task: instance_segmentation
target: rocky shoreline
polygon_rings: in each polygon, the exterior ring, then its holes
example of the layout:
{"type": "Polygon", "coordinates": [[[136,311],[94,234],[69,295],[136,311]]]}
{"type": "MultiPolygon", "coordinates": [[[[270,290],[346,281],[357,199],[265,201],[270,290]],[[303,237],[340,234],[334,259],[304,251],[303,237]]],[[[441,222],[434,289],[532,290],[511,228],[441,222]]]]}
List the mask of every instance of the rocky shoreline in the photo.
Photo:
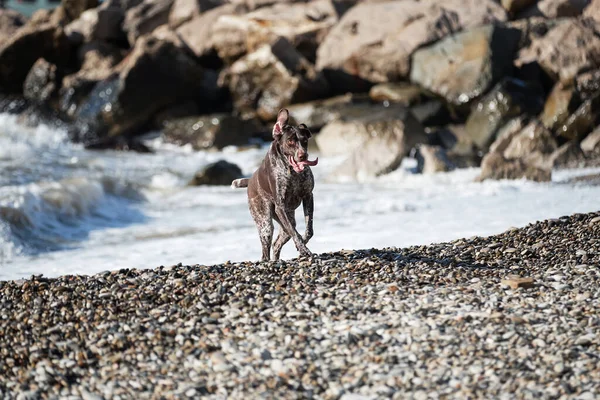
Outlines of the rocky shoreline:
{"type": "Polygon", "coordinates": [[[564,398],[593,399],[600,393],[600,318],[597,311],[600,304],[600,211],[539,222],[490,237],[477,237],[419,247],[343,251],[283,262],[161,267],[147,270],[121,269],[92,276],[66,276],[51,280],[38,275],[26,280],[0,282],[0,397],[7,399],[66,398],[98,399],[105,398],[253,398],[257,397],[347,399],[368,398],[564,398]]]}
{"type": "Polygon", "coordinates": [[[190,146],[196,150],[218,150],[230,145],[243,147],[268,138],[277,111],[283,106],[315,132],[318,149],[327,157],[344,150],[349,156],[344,168],[333,173],[334,178],[360,180],[385,174],[397,168],[405,156],[419,159],[418,173],[430,173],[472,166],[482,166],[481,179],[522,179],[549,182],[553,169],[600,164],[600,0],[447,0],[442,5],[436,0],[227,0],[87,0],[78,2],[64,0],[54,11],[42,10],[27,19],[9,10],[0,10],[0,111],[22,114],[24,123],[59,122],[69,133],[71,139],[93,149],[123,149],[149,152],[141,137],[150,131],[160,131],[167,142],[190,146]]]}

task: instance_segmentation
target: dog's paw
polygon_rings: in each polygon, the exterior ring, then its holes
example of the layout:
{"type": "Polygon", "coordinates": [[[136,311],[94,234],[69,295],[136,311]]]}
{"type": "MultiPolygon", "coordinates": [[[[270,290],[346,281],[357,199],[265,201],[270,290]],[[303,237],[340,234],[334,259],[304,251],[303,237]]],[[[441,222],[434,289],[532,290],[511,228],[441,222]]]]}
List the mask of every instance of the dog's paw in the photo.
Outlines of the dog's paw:
{"type": "Polygon", "coordinates": [[[299,249],[300,256],[303,257],[310,257],[312,256],[312,252],[307,248],[305,247],[301,249],[299,249]]]}

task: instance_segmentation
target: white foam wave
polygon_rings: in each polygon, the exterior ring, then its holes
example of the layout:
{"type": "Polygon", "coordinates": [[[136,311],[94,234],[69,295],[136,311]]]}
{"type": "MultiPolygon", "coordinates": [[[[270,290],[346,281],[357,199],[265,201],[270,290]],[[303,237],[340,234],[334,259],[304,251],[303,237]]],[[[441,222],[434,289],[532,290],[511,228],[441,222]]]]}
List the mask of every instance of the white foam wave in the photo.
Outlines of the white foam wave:
{"type": "Polygon", "coordinates": [[[135,190],[123,183],[106,178],[94,179],[80,177],[54,182],[44,182],[15,186],[0,187],[0,221],[3,227],[0,231],[0,250],[4,255],[4,262],[8,262],[15,254],[33,254],[43,251],[60,249],[86,239],[90,232],[103,227],[121,225],[127,222],[141,221],[143,218],[140,213],[132,212],[132,200],[139,197],[135,190]]]}

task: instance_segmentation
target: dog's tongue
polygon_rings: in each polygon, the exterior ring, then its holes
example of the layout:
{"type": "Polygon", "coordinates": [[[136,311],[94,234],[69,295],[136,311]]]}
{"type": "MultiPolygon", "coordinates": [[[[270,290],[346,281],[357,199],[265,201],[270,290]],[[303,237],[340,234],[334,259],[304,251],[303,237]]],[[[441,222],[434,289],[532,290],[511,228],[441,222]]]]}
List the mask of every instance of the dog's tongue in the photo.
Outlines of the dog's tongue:
{"type": "Polygon", "coordinates": [[[304,161],[297,162],[295,161],[293,156],[289,156],[289,161],[291,166],[293,167],[294,171],[298,172],[298,173],[303,171],[306,165],[311,166],[316,166],[318,163],[318,158],[317,158],[313,161],[308,160],[304,161]]]}

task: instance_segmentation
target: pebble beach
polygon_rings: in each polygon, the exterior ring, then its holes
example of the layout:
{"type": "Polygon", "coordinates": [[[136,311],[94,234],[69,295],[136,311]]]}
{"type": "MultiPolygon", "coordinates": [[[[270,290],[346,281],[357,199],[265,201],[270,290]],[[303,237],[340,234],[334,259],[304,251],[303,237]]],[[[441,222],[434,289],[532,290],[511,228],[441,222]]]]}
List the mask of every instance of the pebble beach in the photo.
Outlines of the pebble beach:
{"type": "Polygon", "coordinates": [[[296,398],[334,399],[521,398],[555,398],[594,399],[600,392],[600,212],[574,215],[530,224],[495,236],[466,238],[450,242],[416,247],[342,251],[280,262],[166,266],[145,270],[124,269],[87,276],[42,277],[0,282],[0,399],[47,399],[296,398]]]}

